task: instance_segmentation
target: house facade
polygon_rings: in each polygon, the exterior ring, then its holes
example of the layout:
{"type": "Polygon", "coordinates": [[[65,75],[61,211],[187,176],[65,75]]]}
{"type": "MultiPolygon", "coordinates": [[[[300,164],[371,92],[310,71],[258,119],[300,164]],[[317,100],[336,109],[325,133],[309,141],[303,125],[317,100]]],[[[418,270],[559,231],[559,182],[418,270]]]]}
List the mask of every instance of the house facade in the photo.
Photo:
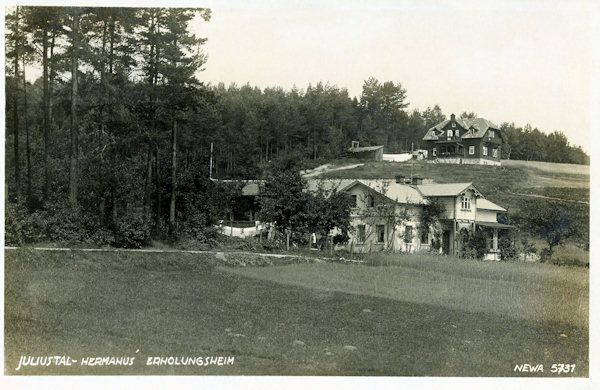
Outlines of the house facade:
{"type": "Polygon", "coordinates": [[[486,238],[486,250],[484,258],[488,260],[500,260],[499,237],[502,233],[514,227],[498,222],[499,215],[507,211],[503,208],[484,198],[480,191],[470,183],[451,183],[441,184],[415,179],[406,181],[402,178],[394,180],[340,180],[320,181],[318,185],[323,189],[324,183],[329,188],[335,188],[349,194],[352,200],[350,237],[346,247],[350,252],[365,253],[385,250],[397,252],[408,252],[431,251],[432,240],[439,240],[441,245],[438,251],[443,254],[456,255],[460,253],[462,244],[461,235],[467,232],[484,231],[486,238]],[[444,211],[439,218],[439,226],[426,228],[421,225],[422,208],[434,199],[444,205],[444,211]]]}
{"type": "Polygon", "coordinates": [[[443,163],[466,164],[500,165],[502,140],[504,136],[498,126],[483,118],[461,119],[452,114],[450,118],[430,128],[423,139],[427,150],[428,160],[443,163]]]}

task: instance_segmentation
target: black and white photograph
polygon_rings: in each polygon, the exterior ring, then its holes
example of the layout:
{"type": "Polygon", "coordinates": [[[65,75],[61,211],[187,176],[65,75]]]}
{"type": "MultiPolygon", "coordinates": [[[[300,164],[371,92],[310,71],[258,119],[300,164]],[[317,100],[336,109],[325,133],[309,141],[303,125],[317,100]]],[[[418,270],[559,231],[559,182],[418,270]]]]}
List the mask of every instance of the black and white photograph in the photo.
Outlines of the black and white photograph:
{"type": "Polygon", "coordinates": [[[232,378],[282,377],[280,384],[311,378],[311,387],[332,377],[349,380],[420,378],[536,378],[551,386],[590,386],[590,231],[592,128],[597,127],[599,4],[588,0],[566,1],[266,1],[242,2],[9,3],[3,7],[4,18],[3,299],[3,381],[13,388],[34,377],[138,376],[232,378]]]}

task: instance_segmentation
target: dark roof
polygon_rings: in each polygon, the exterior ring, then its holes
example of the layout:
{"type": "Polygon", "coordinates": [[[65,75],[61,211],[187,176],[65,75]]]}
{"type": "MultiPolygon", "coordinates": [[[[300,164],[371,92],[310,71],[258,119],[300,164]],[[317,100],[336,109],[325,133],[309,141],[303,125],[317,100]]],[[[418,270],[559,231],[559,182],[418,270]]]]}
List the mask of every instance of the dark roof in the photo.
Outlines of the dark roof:
{"type": "MultiPolygon", "coordinates": [[[[484,136],[488,129],[492,129],[500,131],[499,127],[488,120],[484,118],[461,119],[457,118],[455,120],[456,124],[465,130],[473,129],[474,133],[467,132],[460,137],[464,139],[473,138],[481,138],[484,136]]],[[[439,132],[452,120],[445,120],[429,129],[423,139],[424,140],[438,140],[439,132]]]]}
{"type": "Polygon", "coordinates": [[[475,221],[475,224],[480,226],[496,228],[503,229],[516,229],[516,227],[512,225],[509,225],[496,222],[485,222],[475,221]]]}

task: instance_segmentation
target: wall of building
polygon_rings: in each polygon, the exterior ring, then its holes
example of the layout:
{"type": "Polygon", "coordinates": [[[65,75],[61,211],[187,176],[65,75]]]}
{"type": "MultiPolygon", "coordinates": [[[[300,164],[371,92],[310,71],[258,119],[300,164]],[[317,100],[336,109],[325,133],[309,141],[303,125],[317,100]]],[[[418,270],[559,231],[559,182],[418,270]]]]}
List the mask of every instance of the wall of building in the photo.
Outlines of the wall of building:
{"type": "MultiPolygon", "coordinates": [[[[394,206],[396,215],[401,215],[405,211],[408,218],[394,227],[390,222],[386,216],[371,215],[367,209],[369,208],[369,190],[362,186],[358,185],[347,191],[349,195],[356,196],[357,206],[351,209],[351,227],[350,238],[347,245],[347,249],[355,252],[362,253],[386,250],[415,252],[421,249],[419,225],[421,207],[417,205],[407,205],[397,204],[394,206]],[[383,242],[378,242],[377,225],[384,225],[384,237],[383,242]],[[409,225],[412,229],[412,238],[409,242],[405,242],[404,237],[404,233],[409,225]],[[359,240],[359,226],[364,226],[364,241],[359,240]]],[[[375,203],[383,201],[381,196],[375,196],[375,203]]]]}
{"type": "Polygon", "coordinates": [[[497,222],[497,212],[492,210],[481,209],[477,209],[477,221],[486,222],[497,222]]]}
{"type": "Polygon", "coordinates": [[[458,219],[476,220],[476,197],[474,191],[469,189],[465,192],[465,196],[470,200],[470,208],[466,209],[462,209],[462,195],[458,195],[458,196],[454,198],[455,218],[458,219]]]}

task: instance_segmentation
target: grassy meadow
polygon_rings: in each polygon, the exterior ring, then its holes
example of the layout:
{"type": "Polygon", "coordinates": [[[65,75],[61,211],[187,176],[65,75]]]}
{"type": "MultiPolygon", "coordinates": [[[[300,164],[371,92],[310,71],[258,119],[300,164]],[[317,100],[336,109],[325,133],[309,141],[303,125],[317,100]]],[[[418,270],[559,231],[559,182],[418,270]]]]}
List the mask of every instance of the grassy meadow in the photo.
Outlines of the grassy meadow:
{"type": "Polygon", "coordinates": [[[553,363],[576,363],[575,376],[588,376],[588,269],[537,264],[476,262],[442,258],[373,256],[364,265],[323,262],[269,266],[244,266],[244,260],[227,264],[214,254],[114,252],[45,252],[21,249],[5,251],[5,374],[97,374],[276,375],[531,376],[551,376],[550,367],[553,363]],[[77,359],[88,356],[136,356],[136,365],[124,367],[29,367],[15,372],[20,355],[44,356],[65,354],[77,359]],[[226,366],[149,366],[144,363],[149,356],[235,356],[235,364],[226,366]],[[514,373],[515,364],[544,364],[544,373],[514,373]]]}

